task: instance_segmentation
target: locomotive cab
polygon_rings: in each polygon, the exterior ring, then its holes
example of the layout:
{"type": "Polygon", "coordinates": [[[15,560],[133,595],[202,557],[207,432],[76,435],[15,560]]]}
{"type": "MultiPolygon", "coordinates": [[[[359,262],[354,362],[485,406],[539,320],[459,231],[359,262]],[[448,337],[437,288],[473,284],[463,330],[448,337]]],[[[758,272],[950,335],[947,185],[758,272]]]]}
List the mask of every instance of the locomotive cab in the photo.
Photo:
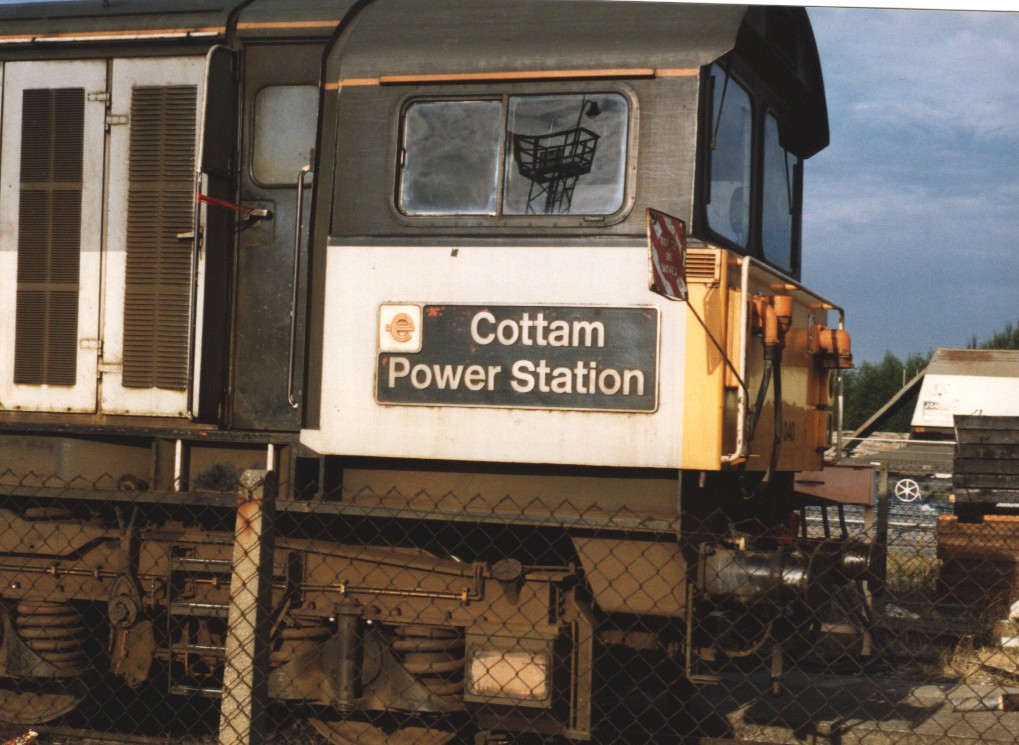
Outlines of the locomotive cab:
{"type": "Polygon", "coordinates": [[[795,9],[660,7],[644,20],[641,7],[554,4],[534,28],[517,26],[529,6],[473,16],[470,3],[452,10],[448,24],[412,4],[369,9],[327,56],[326,120],[345,123],[323,139],[312,274],[308,382],[302,442],[320,455],[720,471],[742,462],[748,470],[767,471],[775,425],[787,443],[777,456],[780,471],[818,469],[831,427],[830,370],[821,330],[841,326],[840,311],[798,284],[803,160],[827,144],[827,122],[820,71],[806,16],[795,9]],[[648,291],[648,209],[681,218],[689,239],[685,270],[691,288],[688,302],[673,302],[648,291]],[[775,424],[769,390],[751,411],[765,368],[752,302],[755,297],[784,297],[782,423],[775,424]],[[456,55],[438,41],[447,25],[454,29],[456,55]],[[746,436],[751,419],[759,425],[753,442],[746,436]]]}

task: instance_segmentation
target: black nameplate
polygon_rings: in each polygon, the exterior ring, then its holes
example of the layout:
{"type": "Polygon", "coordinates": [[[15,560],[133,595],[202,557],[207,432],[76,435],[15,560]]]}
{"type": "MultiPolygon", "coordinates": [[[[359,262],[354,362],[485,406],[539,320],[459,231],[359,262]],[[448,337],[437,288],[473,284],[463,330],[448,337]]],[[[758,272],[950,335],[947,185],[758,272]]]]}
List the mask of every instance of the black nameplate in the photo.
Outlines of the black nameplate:
{"type": "Polygon", "coordinates": [[[651,412],[657,408],[657,362],[659,314],[654,307],[626,308],[543,306],[495,306],[425,305],[422,312],[421,351],[414,353],[379,353],[376,392],[378,402],[397,404],[503,407],[651,412]]]}

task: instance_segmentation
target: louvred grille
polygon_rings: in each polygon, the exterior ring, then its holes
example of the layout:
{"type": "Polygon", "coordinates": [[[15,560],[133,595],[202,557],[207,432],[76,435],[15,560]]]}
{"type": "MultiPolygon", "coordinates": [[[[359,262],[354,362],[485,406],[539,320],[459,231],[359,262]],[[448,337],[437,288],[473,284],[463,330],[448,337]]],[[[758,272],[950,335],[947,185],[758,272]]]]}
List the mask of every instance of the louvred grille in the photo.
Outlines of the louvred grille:
{"type": "Polygon", "coordinates": [[[720,278],[720,268],[719,264],[721,255],[720,251],[704,249],[691,249],[687,251],[686,268],[687,280],[691,282],[709,284],[717,283],[720,278]]]}
{"type": "Polygon", "coordinates": [[[197,91],[194,86],[136,87],[133,92],[131,114],[124,337],[123,384],[128,387],[186,390],[187,384],[192,272],[192,243],[177,236],[193,231],[195,147],[197,91]]]}
{"type": "Polygon", "coordinates": [[[41,89],[24,91],[21,149],[15,356],[15,384],[73,386],[76,379],[77,340],[84,120],[84,89],[41,89]]]}

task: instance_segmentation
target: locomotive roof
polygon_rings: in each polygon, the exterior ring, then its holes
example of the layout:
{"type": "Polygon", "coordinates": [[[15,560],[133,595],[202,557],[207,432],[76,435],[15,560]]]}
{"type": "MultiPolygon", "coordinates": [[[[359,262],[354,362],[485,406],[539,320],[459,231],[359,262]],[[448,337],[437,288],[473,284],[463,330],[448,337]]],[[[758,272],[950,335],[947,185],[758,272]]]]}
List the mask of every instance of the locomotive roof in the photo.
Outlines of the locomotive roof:
{"type": "Polygon", "coordinates": [[[183,13],[221,12],[233,4],[228,0],[175,0],[171,3],[161,0],[61,0],[56,2],[17,2],[0,6],[0,18],[28,20],[52,20],[78,17],[92,19],[101,16],[177,15],[183,13]]]}
{"type": "Polygon", "coordinates": [[[247,5],[240,0],[70,0],[0,4],[0,42],[16,45],[67,41],[82,42],[102,42],[138,39],[224,37],[231,13],[237,11],[237,29],[242,36],[310,36],[329,37],[334,31],[355,0],[255,0],[247,5]]]}
{"type": "Polygon", "coordinates": [[[647,67],[697,68],[730,49],[745,11],[745,6],[670,3],[610,2],[595,0],[445,0],[436,3],[419,0],[375,0],[366,7],[344,43],[342,67],[343,78],[367,78],[392,74],[413,75],[554,70],[617,69],[647,67]]]}
{"type": "Polygon", "coordinates": [[[4,36],[16,30],[49,34],[64,31],[94,31],[131,28],[146,29],[165,24],[171,18],[178,22],[185,18],[186,25],[195,25],[203,21],[214,22],[225,17],[230,4],[229,0],[176,0],[172,3],[155,0],[93,0],[65,0],[58,2],[31,2],[0,5],[0,19],[3,23],[4,36]]]}
{"type": "Polygon", "coordinates": [[[331,36],[357,0],[259,0],[254,1],[241,9],[238,19],[238,33],[243,37],[266,36],[331,36]]]}
{"type": "MultiPolygon", "coordinates": [[[[796,151],[807,157],[828,143],[827,114],[817,50],[804,8],[592,0],[369,0],[358,11],[330,55],[327,83],[377,81],[392,76],[423,79],[490,78],[497,75],[531,77],[693,75],[704,65],[732,51],[767,79],[786,103],[800,129],[792,134],[796,151]]],[[[72,41],[78,43],[174,39],[218,41],[224,38],[232,13],[240,36],[327,38],[359,3],[354,0],[154,0],[65,0],[0,5],[0,47],[26,48],[41,43],[72,41]]]]}
{"type": "Polygon", "coordinates": [[[807,157],[828,144],[827,116],[819,58],[807,15],[804,8],[685,3],[611,2],[597,0],[374,0],[364,8],[332,53],[327,69],[327,84],[459,80],[505,78],[610,77],[695,74],[704,65],[732,51],[771,84],[801,127],[793,135],[797,151],[807,157]]]}

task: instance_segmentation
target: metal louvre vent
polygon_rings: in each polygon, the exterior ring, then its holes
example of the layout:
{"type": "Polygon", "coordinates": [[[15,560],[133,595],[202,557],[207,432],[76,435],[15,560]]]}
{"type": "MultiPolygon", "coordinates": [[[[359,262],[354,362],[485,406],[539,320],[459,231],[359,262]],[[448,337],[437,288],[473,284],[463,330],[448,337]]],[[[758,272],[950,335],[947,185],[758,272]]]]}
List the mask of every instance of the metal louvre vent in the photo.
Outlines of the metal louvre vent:
{"type": "Polygon", "coordinates": [[[133,90],[131,113],[124,334],[123,386],[185,390],[187,386],[192,270],[192,242],[177,237],[193,230],[195,149],[197,92],[196,86],[169,86],[161,87],[137,87],[133,90]]]}
{"type": "Polygon", "coordinates": [[[85,94],[83,89],[39,89],[24,91],[21,148],[14,383],[18,384],[73,386],[76,379],[78,308],[85,94]]]}
{"type": "Polygon", "coordinates": [[[705,284],[717,283],[720,279],[720,262],[721,252],[713,249],[689,249],[686,258],[686,268],[687,280],[694,283],[705,284]]]}

